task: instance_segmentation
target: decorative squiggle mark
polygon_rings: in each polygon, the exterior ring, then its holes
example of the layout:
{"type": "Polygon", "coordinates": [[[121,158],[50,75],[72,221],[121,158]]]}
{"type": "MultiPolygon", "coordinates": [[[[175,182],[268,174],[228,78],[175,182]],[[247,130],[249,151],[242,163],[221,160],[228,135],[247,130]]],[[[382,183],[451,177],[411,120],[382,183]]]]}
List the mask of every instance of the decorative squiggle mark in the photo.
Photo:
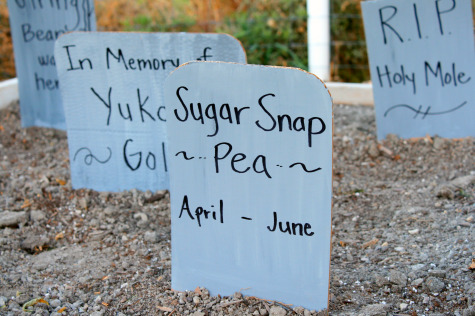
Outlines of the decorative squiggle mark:
{"type": "Polygon", "coordinates": [[[112,151],[110,147],[107,147],[107,148],[109,152],[109,156],[104,160],[100,160],[94,155],[90,149],[86,147],[81,147],[83,148],[78,149],[75,154],[73,160],[74,162],[81,151],[87,151],[87,153],[84,157],[84,163],[87,165],[91,165],[93,162],[93,160],[96,160],[98,163],[103,164],[107,163],[111,158],[112,156],[112,151]]]}
{"type": "Polygon", "coordinates": [[[196,157],[188,157],[186,152],[185,151],[181,151],[179,152],[174,156],[180,156],[178,155],[182,154],[184,159],[187,160],[191,160],[195,158],[196,157]]]}
{"type": "Polygon", "coordinates": [[[428,115],[441,115],[449,113],[458,110],[467,104],[467,100],[459,105],[453,108],[446,111],[436,112],[430,112],[432,106],[428,106],[426,110],[422,112],[422,105],[420,105],[418,109],[406,104],[400,104],[392,106],[384,113],[384,117],[386,117],[391,111],[396,109],[399,108],[405,108],[411,111],[415,112],[415,116],[412,118],[414,119],[420,114],[422,114],[422,119],[423,119],[428,115]]]}
{"type": "Polygon", "coordinates": [[[308,170],[305,164],[303,163],[298,162],[296,163],[295,163],[289,166],[289,168],[292,168],[296,166],[300,166],[305,172],[310,173],[316,172],[320,170],[322,170],[322,168],[320,168],[320,167],[313,170],[308,170]]]}

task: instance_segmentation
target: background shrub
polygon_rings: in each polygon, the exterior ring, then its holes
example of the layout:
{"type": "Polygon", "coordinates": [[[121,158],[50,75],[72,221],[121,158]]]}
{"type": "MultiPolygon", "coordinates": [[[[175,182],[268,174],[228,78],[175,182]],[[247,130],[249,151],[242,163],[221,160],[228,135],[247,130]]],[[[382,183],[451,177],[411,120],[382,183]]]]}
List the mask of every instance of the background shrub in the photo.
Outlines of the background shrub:
{"type": "MultiPolygon", "coordinates": [[[[297,67],[308,70],[307,41],[307,16],[305,0],[95,0],[95,4],[98,30],[103,31],[182,32],[219,32],[228,33],[240,40],[247,52],[248,63],[297,67]]],[[[360,82],[370,80],[368,62],[360,4],[361,0],[331,0],[331,81],[360,82]]],[[[11,38],[6,0],[0,0],[0,79],[10,78],[15,76],[11,38]]],[[[475,7],[475,0],[472,0],[472,7],[475,7]]]]}

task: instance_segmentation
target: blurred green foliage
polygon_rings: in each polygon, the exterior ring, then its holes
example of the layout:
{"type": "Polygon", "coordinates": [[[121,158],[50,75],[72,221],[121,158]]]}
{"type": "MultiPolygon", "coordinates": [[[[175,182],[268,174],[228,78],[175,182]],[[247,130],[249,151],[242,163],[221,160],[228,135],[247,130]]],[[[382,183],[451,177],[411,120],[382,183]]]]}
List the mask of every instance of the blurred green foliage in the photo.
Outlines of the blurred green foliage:
{"type": "Polygon", "coordinates": [[[246,5],[245,10],[238,11],[226,18],[223,24],[217,28],[217,31],[231,34],[241,41],[246,50],[248,58],[248,63],[257,64],[297,67],[307,70],[308,66],[307,57],[307,19],[306,2],[301,0],[277,0],[273,1],[243,1],[246,5]]]}
{"type": "MultiPolygon", "coordinates": [[[[240,40],[246,50],[249,63],[257,64],[296,67],[308,70],[307,39],[307,13],[305,0],[133,0],[95,0],[98,30],[103,31],[183,32],[221,32],[231,34],[240,40]]],[[[360,4],[362,0],[330,0],[331,34],[331,81],[361,82],[370,80],[367,52],[364,37],[364,30],[360,4]]],[[[0,78],[14,77],[13,56],[6,6],[6,0],[0,0],[0,78]]],[[[475,0],[472,0],[472,8],[475,7],[475,0]]]]}

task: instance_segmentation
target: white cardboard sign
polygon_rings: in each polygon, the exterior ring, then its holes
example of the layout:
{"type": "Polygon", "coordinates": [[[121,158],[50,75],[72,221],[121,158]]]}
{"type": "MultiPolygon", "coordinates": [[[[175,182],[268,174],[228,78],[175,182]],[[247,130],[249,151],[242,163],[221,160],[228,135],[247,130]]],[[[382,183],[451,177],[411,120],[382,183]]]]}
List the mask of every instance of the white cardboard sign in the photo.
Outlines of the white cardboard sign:
{"type": "Polygon", "coordinates": [[[101,191],[119,191],[131,189],[150,190],[168,189],[167,144],[165,122],[167,117],[162,97],[163,82],[168,74],[182,63],[195,59],[232,61],[245,63],[246,59],[244,50],[237,39],[224,34],[174,33],[72,33],[62,36],[56,43],[55,54],[66,116],[72,180],[73,188],[85,187],[101,191]]]}
{"type": "Polygon", "coordinates": [[[58,80],[55,67],[54,46],[55,40],[62,34],[73,31],[90,31],[96,29],[94,6],[93,0],[59,1],[29,0],[8,0],[8,4],[15,57],[16,70],[19,81],[19,90],[22,127],[35,126],[51,127],[59,129],[66,129],[65,120],[58,80]]]}
{"type": "Polygon", "coordinates": [[[382,139],[389,133],[396,134],[404,138],[436,135],[453,138],[471,136],[475,136],[475,56],[471,0],[435,0],[420,1],[408,0],[379,0],[362,2],[366,37],[370,62],[370,67],[374,93],[378,138],[382,139]]]}
{"type": "Polygon", "coordinates": [[[178,68],[167,79],[164,92],[168,115],[167,126],[169,140],[172,231],[172,288],[176,290],[192,290],[198,286],[205,286],[214,295],[229,295],[236,292],[319,310],[327,308],[329,276],[331,221],[332,169],[332,102],[328,90],[316,76],[298,69],[209,62],[192,62],[178,68]]]}

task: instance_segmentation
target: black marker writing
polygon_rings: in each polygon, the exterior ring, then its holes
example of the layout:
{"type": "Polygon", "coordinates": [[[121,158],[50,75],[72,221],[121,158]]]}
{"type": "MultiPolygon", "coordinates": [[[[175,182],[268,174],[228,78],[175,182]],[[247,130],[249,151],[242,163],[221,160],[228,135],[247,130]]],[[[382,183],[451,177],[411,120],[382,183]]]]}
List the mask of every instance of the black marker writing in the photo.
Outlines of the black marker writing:
{"type": "Polygon", "coordinates": [[[387,38],[386,29],[390,30],[391,31],[396,35],[400,42],[404,42],[403,38],[401,36],[396,30],[395,28],[388,23],[397,13],[398,9],[394,6],[386,6],[379,9],[380,24],[382,31],[384,44],[387,44],[387,38]],[[386,17],[384,17],[384,15],[383,11],[389,11],[387,10],[392,11],[388,14],[391,16],[386,15],[386,17]]]}
{"type": "Polygon", "coordinates": [[[425,82],[426,86],[430,86],[430,78],[439,79],[442,87],[452,84],[456,88],[460,83],[460,85],[468,83],[471,79],[471,77],[465,78],[466,74],[463,72],[458,72],[456,68],[456,63],[452,63],[449,72],[445,71],[441,62],[437,62],[436,67],[432,66],[429,62],[425,61],[424,64],[425,82]]]}
{"type": "Polygon", "coordinates": [[[422,112],[422,105],[420,105],[416,110],[416,108],[406,104],[400,104],[392,106],[385,111],[384,116],[385,117],[392,111],[398,109],[406,109],[415,113],[414,117],[412,118],[414,119],[420,114],[422,114],[422,119],[429,115],[431,116],[448,114],[449,113],[456,111],[463,107],[467,104],[467,100],[459,105],[451,109],[444,111],[434,112],[430,112],[432,106],[428,106],[426,110],[422,112]]]}
{"type": "Polygon", "coordinates": [[[185,151],[181,151],[179,152],[174,156],[178,157],[181,154],[185,160],[193,160],[195,157],[194,156],[188,157],[186,152],[185,151]]]}
{"type": "Polygon", "coordinates": [[[400,65],[400,71],[393,71],[389,69],[388,65],[385,65],[383,71],[378,65],[376,68],[378,78],[380,87],[384,87],[386,82],[389,88],[391,88],[395,85],[401,85],[405,86],[408,84],[412,85],[413,94],[416,94],[416,79],[414,71],[411,73],[406,71],[404,65],[400,65]]]}
{"type": "Polygon", "coordinates": [[[321,134],[326,130],[326,126],[323,120],[319,117],[312,117],[307,119],[303,117],[299,117],[293,118],[287,114],[280,114],[275,117],[266,107],[263,102],[265,98],[271,97],[275,98],[275,94],[269,93],[264,95],[259,98],[258,103],[260,107],[268,117],[271,121],[267,120],[270,124],[262,124],[259,119],[255,122],[256,126],[264,131],[269,132],[273,131],[277,128],[278,132],[282,132],[285,130],[299,132],[305,132],[306,130],[307,135],[308,147],[312,147],[312,140],[313,136],[321,134]]]}
{"type": "Polygon", "coordinates": [[[288,221],[284,222],[278,220],[277,212],[273,212],[273,224],[271,229],[271,226],[267,226],[267,229],[271,232],[275,232],[278,226],[280,232],[284,233],[288,233],[289,235],[312,236],[314,235],[314,232],[310,231],[312,227],[309,223],[301,224],[303,223],[292,223],[288,221]]]}
{"type": "Polygon", "coordinates": [[[126,70],[135,70],[139,71],[152,70],[160,70],[158,69],[166,70],[169,63],[172,68],[177,68],[180,64],[179,58],[174,59],[161,59],[153,58],[149,59],[141,58],[126,58],[122,50],[119,48],[115,54],[109,47],[106,50],[106,59],[107,69],[111,69],[111,61],[117,61],[114,65],[118,65],[122,66],[126,70]]]}
{"type": "MultiPolygon", "coordinates": [[[[131,103],[121,103],[117,102],[117,108],[120,118],[133,122],[139,113],[142,124],[149,120],[156,121],[156,118],[145,107],[149,99],[149,96],[143,96],[141,92],[140,88],[136,89],[137,101],[136,106],[131,107],[131,103]]],[[[114,108],[113,103],[111,98],[112,92],[112,87],[110,87],[108,91],[107,98],[102,97],[95,89],[91,87],[90,89],[94,94],[106,107],[108,111],[107,119],[106,123],[107,127],[110,123],[112,113],[114,108]]],[[[160,107],[157,112],[157,118],[161,120],[159,114],[160,116],[160,107]]]]}
{"type": "Polygon", "coordinates": [[[38,64],[41,66],[54,66],[56,65],[54,56],[52,55],[47,55],[49,54],[45,55],[37,56],[38,64]]]}
{"type": "Polygon", "coordinates": [[[295,163],[289,166],[289,168],[293,168],[297,166],[299,166],[307,173],[312,173],[322,170],[322,168],[319,168],[321,167],[311,170],[307,169],[306,165],[303,163],[298,162],[296,163],[295,163]]]}
{"type": "Polygon", "coordinates": [[[203,55],[196,59],[199,61],[207,61],[207,59],[213,57],[212,55],[207,55],[207,51],[208,49],[211,50],[211,47],[205,47],[203,53],[203,55]]]}
{"type": "MultiPolygon", "coordinates": [[[[142,158],[145,157],[144,166],[150,170],[155,170],[157,167],[157,155],[149,150],[146,156],[144,155],[145,151],[136,150],[131,150],[130,147],[134,141],[131,139],[127,139],[124,144],[123,149],[123,156],[124,162],[129,169],[133,171],[137,171],[142,165],[142,158]]],[[[167,166],[165,150],[165,145],[163,141],[161,146],[162,151],[163,167],[165,172],[167,172],[167,166]]]]}
{"type": "Polygon", "coordinates": [[[186,122],[189,118],[199,122],[203,125],[205,124],[205,119],[213,121],[213,132],[207,135],[209,138],[217,135],[219,131],[219,124],[220,120],[226,121],[230,124],[234,123],[238,125],[241,124],[241,116],[243,111],[251,108],[247,107],[234,107],[231,110],[231,106],[227,103],[224,103],[218,108],[215,103],[210,103],[204,108],[200,102],[195,103],[191,102],[188,107],[181,95],[182,90],[188,91],[188,87],[182,86],[176,90],[176,95],[182,107],[183,111],[176,109],[174,111],[175,117],[181,122],[186,122]]]}
{"type": "Polygon", "coordinates": [[[80,70],[84,70],[87,65],[92,71],[93,67],[92,61],[89,58],[79,59],[77,61],[76,67],[74,64],[70,49],[70,48],[75,47],[77,46],[75,45],[67,45],[62,47],[66,50],[66,53],[68,57],[69,65],[69,69],[68,67],[67,71],[80,70]]]}
{"type": "Polygon", "coordinates": [[[49,79],[42,77],[35,72],[34,75],[35,82],[37,91],[41,91],[46,90],[51,91],[59,89],[59,81],[56,77],[56,79],[49,79]]]}
{"type": "MultiPolygon", "coordinates": [[[[189,204],[188,196],[184,194],[181,210],[178,218],[182,218],[184,211],[186,211],[186,213],[191,220],[195,220],[195,216],[197,223],[200,228],[203,220],[213,219],[215,221],[219,221],[222,225],[224,222],[224,204],[223,200],[219,200],[219,211],[210,211],[206,210],[203,206],[198,206],[192,214],[189,204]]],[[[214,205],[211,205],[210,209],[214,208],[214,205]]]]}
{"type": "Polygon", "coordinates": [[[92,164],[94,160],[99,163],[101,164],[105,164],[106,163],[111,159],[112,155],[112,151],[110,147],[107,147],[107,148],[109,152],[109,156],[106,158],[101,160],[96,157],[89,148],[85,147],[81,147],[83,148],[80,148],[76,151],[74,156],[73,161],[76,161],[76,159],[79,153],[83,151],[86,151],[87,153],[84,157],[84,162],[87,166],[92,164]]]}
{"type": "MultiPolygon", "coordinates": [[[[220,161],[225,160],[231,153],[232,149],[232,145],[226,142],[222,142],[215,146],[215,155],[214,153],[215,169],[216,173],[221,172],[219,167],[220,161]]],[[[235,153],[230,160],[230,166],[232,171],[242,174],[246,173],[251,170],[249,163],[242,166],[242,164],[238,165],[238,163],[244,162],[248,157],[243,153],[235,153]]],[[[264,173],[268,178],[272,178],[268,170],[266,161],[266,157],[262,155],[258,155],[253,161],[252,166],[252,170],[258,174],[264,173]]]]}

